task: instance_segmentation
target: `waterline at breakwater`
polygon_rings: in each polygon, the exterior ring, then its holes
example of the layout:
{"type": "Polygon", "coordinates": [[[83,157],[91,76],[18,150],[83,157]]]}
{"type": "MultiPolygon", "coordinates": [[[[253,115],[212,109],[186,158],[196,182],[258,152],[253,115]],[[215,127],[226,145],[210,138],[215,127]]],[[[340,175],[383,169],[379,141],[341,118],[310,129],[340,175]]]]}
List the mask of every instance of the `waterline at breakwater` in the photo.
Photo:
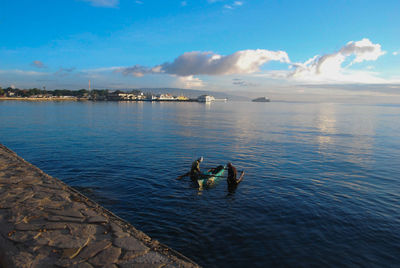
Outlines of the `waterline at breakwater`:
{"type": "Polygon", "coordinates": [[[131,267],[151,264],[155,266],[184,267],[198,267],[195,263],[182,255],[152,239],[123,220],[57,179],[51,177],[21,158],[0,143],[0,267],[36,267],[51,266],[68,267],[79,264],[79,267],[96,267],[116,264],[120,267],[131,267]]]}

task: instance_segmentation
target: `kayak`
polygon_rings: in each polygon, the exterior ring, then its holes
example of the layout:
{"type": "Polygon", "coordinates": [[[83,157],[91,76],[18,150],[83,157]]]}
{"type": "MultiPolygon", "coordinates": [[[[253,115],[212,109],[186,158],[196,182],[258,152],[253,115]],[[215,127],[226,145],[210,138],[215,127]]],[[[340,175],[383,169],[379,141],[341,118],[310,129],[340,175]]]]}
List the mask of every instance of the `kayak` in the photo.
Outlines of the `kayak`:
{"type": "Polygon", "coordinates": [[[222,177],[225,171],[226,167],[221,165],[219,166],[211,169],[206,172],[204,172],[199,175],[199,179],[197,181],[199,188],[208,187],[209,187],[213,185],[219,181],[222,177]]]}

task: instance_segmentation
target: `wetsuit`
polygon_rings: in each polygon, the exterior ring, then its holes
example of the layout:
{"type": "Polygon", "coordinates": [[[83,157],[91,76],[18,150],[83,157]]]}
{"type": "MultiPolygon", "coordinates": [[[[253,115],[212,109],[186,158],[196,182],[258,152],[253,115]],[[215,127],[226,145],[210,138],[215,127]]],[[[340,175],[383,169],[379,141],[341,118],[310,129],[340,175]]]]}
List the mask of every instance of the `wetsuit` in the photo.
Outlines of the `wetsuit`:
{"type": "Polygon", "coordinates": [[[198,175],[200,172],[200,162],[201,161],[197,160],[193,162],[192,165],[191,169],[190,174],[191,179],[197,179],[198,175]]]}
{"type": "Polygon", "coordinates": [[[229,165],[228,168],[228,174],[227,179],[228,185],[237,185],[238,181],[237,183],[237,172],[236,168],[232,165],[229,165]]]}

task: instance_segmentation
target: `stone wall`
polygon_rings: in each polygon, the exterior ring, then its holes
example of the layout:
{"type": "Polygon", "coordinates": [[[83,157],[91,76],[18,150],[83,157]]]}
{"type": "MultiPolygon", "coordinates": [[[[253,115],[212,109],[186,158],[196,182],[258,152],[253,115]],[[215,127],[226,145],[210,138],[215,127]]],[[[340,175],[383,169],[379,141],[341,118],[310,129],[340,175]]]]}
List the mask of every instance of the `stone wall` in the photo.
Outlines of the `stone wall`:
{"type": "Polygon", "coordinates": [[[59,180],[46,174],[36,167],[26,161],[4,146],[0,144],[0,267],[126,267],[199,267],[194,262],[146,235],[112,213],[59,180]]]}

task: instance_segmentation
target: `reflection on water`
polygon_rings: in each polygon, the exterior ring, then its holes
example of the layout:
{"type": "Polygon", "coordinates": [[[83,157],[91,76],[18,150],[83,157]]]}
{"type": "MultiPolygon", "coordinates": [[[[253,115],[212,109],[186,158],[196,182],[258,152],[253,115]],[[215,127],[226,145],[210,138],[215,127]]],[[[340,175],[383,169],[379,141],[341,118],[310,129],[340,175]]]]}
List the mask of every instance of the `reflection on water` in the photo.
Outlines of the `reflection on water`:
{"type": "Polygon", "coordinates": [[[313,103],[268,103],[234,102],[205,104],[187,103],[85,102],[40,103],[0,101],[0,141],[48,173],[74,186],[153,237],[181,252],[205,267],[282,266],[362,266],[388,267],[399,263],[400,239],[400,196],[399,192],[400,154],[400,115],[398,106],[374,106],[313,103]],[[228,188],[224,179],[212,189],[199,192],[188,180],[176,180],[176,177],[187,172],[193,160],[201,155],[205,158],[202,168],[213,167],[230,161],[240,170],[246,170],[244,181],[234,190],[228,188]]]}
{"type": "Polygon", "coordinates": [[[318,135],[318,143],[319,141],[321,147],[324,147],[324,144],[330,144],[332,143],[332,139],[331,135],[336,133],[335,132],[336,121],[335,112],[335,106],[332,104],[326,104],[325,106],[321,106],[322,108],[317,115],[317,120],[316,125],[321,135],[318,135]]]}

